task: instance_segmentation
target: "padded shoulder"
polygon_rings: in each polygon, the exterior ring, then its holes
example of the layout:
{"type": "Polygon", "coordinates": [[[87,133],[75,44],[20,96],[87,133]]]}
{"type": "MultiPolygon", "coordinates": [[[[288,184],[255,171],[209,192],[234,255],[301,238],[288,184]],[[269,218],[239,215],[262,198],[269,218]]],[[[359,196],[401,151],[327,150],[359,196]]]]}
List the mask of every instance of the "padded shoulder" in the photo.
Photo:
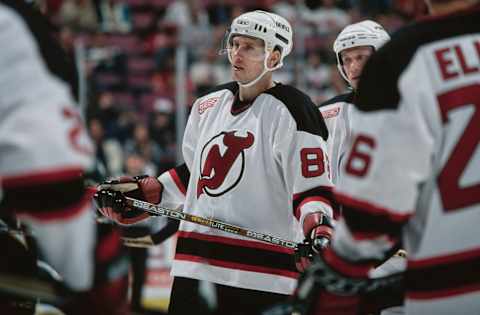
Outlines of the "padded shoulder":
{"type": "Polygon", "coordinates": [[[269,94],[279,100],[288,110],[296,122],[298,131],[299,130],[321,136],[326,141],[328,137],[328,131],[322,116],[309,96],[294,87],[288,85],[278,84],[276,86],[264,92],[265,94],[269,94]]]}

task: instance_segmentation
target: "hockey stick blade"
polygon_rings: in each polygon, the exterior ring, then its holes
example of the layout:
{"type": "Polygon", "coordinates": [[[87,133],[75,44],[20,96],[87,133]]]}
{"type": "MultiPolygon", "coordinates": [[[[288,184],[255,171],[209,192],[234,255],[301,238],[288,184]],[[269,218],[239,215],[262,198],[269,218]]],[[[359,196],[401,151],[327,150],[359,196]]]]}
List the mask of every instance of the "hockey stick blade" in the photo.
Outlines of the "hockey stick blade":
{"type": "Polygon", "coordinates": [[[297,243],[266,234],[250,230],[214,219],[205,218],[180,211],[166,208],[143,201],[128,197],[124,197],[128,206],[144,211],[156,216],[160,216],[178,220],[186,221],[219,230],[229,233],[243,236],[252,239],[295,250],[299,247],[297,243]]]}

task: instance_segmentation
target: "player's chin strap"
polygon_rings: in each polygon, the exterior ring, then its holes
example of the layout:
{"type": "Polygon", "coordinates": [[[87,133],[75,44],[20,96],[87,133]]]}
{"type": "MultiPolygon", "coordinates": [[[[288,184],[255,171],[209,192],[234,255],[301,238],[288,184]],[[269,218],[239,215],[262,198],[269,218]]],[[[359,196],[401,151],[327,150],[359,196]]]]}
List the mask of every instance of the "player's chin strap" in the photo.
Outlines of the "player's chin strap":
{"type": "Polygon", "coordinates": [[[258,77],[251,81],[247,83],[243,84],[237,81],[237,82],[241,87],[245,88],[250,87],[257,83],[259,81],[260,81],[267,72],[271,72],[280,68],[283,66],[283,60],[280,60],[278,64],[275,66],[271,68],[268,67],[267,62],[269,54],[267,48],[265,48],[264,68],[262,72],[258,77]]]}

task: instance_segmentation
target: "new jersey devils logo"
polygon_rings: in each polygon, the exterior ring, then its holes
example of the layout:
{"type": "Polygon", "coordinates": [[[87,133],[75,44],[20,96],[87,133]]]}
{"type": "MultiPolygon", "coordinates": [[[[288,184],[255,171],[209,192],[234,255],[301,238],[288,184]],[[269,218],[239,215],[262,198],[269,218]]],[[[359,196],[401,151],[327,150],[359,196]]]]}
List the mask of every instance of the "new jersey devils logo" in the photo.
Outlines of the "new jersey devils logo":
{"type": "Polygon", "coordinates": [[[205,144],[201,152],[200,177],[197,183],[197,199],[203,192],[210,196],[219,196],[227,192],[237,185],[243,174],[245,163],[245,159],[244,150],[252,146],[254,142],[254,137],[252,133],[247,132],[246,136],[237,135],[235,130],[230,132],[223,132],[215,136],[205,144]]]}

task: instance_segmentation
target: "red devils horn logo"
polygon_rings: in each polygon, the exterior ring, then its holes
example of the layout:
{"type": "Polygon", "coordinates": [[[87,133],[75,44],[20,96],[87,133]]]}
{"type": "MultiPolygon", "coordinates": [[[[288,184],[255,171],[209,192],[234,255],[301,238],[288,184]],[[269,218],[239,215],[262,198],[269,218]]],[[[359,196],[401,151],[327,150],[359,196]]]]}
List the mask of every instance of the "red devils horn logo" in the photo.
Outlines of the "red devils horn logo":
{"type": "Polygon", "coordinates": [[[254,135],[248,131],[246,136],[239,136],[235,135],[236,131],[223,132],[209,140],[202,149],[200,167],[200,177],[197,183],[197,199],[203,192],[210,196],[219,196],[227,192],[237,185],[243,174],[245,163],[245,159],[244,150],[252,146],[254,142],[254,135]]]}

